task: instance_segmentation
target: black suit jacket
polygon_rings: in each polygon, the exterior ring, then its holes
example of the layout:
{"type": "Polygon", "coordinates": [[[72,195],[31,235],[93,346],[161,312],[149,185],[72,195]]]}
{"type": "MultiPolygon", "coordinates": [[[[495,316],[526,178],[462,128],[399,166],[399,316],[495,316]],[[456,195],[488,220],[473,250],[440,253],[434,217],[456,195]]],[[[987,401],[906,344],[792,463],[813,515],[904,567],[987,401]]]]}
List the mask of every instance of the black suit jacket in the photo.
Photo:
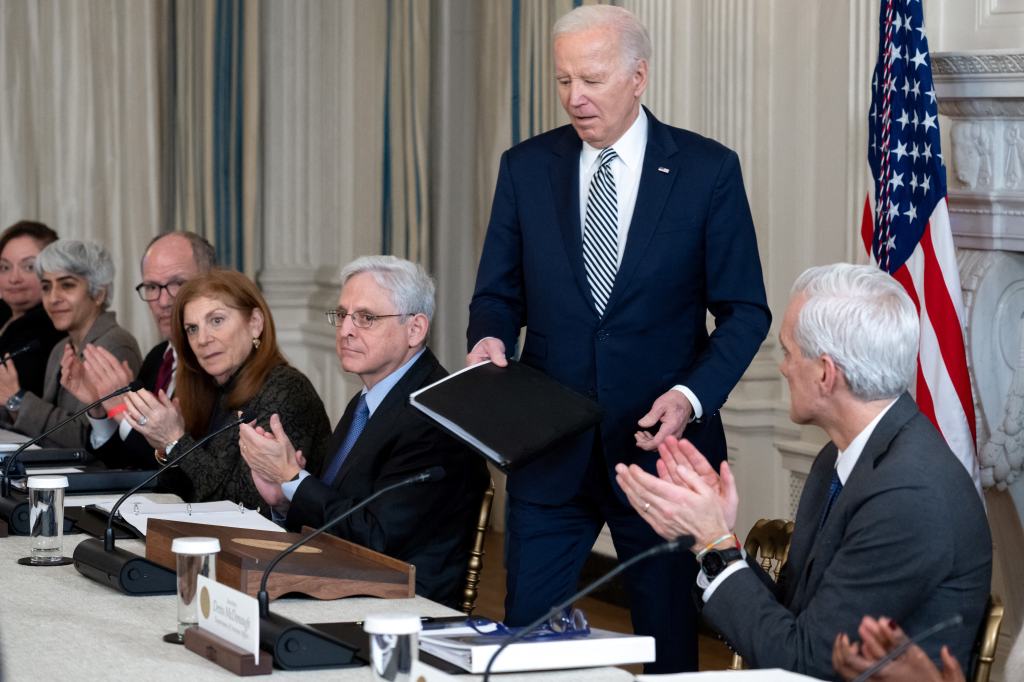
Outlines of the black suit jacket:
{"type": "MultiPolygon", "coordinates": [[[[409,394],[448,375],[428,348],[375,409],[331,486],[325,484],[314,474],[304,479],[294,495],[285,523],[291,531],[305,526],[317,527],[371,495],[374,491],[437,465],[445,469],[443,480],[411,485],[393,491],[331,528],[338,536],[415,565],[417,594],[451,605],[457,604],[468,560],[469,547],[482,496],[490,478],[482,458],[434,426],[409,404],[409,394]]],[[[324,467],[340,447],[353,418],[358,395],[349,404],[332,437],[324,467]]]]}
{"type": "Polygon", "coordinates": [[[830,443],[818,454],[807,479],[798,509],[790,552],[775,590],[766,589],[758,570],[741,570],[722,581],[704,607],[704,617],[755,667],[777,667],[825,679],[834,678],[830,655],[836,634],[844,631],[854,640],[862,615],[889,616],[912,635],[959,613],[964,624],[922,643],[922,648],[936,661],[940,646],[947,643],[965,671],[969,670],[970,654],[990,589],[992,543],[984,508],[968,473],[908,394],[903,394],[878,423],[823,526],[818,530],[838,450],[830,443]]]}
{"type": "Polygon", "coordinates": [[[34,348],[19,355],[12,360],[17,371],[20,388],[42,396],[46,375],[47,362],[52,349],[66,334],[55,329],[49,317],[40,303],[28,311],[21,317],[11,322],[0,338],[0,357],[19,350],[35,340],[37,344],[34,348]]]}
{"type": "MultiPolygon", "coordinates": [[[[156,469],[158,465],[154,456],[154,449],[140,433],[132,430],[124,441],[116,431],[101,447],[92,449],[97,458],[110,468],[156,469]]],[[[169,342],[165,340],[155,346],[148,352],[136,377],[146,389],[155,392],[158,372],[169,342]]]]}

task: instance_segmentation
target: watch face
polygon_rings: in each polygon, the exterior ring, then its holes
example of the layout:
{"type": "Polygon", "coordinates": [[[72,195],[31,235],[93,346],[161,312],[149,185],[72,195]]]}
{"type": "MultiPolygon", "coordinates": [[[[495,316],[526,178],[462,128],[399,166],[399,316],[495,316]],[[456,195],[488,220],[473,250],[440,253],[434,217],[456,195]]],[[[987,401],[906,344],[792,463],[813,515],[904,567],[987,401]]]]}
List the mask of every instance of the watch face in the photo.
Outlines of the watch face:
{"type": "Polygon", "coordinates": [[[710,577],[718,575],[725,567],[725,563],[721,554],[717,551],[714,550],[705,555],[702,561],[702,567],[705,573],[710,577]]]}

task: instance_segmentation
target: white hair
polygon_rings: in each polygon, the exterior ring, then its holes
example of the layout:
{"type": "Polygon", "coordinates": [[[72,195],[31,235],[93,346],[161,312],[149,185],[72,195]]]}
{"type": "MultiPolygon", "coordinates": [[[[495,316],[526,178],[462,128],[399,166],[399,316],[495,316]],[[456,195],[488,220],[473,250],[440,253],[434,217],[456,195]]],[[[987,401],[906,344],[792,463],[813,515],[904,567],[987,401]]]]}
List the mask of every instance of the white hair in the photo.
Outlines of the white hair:
{"type": "Polygon", "coordinates": [[[408,316],[422,313],[431,321],[435,310],[435,284],[421,265],[390,255],[362,256],[351,262],[342,269],[340,275],[342,286],[354,276],[363,273],[369,273],[378,285],[389,292],[393,303],[400,314],[408,316]]]}
{"type": "Polygon", "coordinates": [[[89,296],[94,299],[102,292],[106,293],[101,308],[106,309],[110,304],[113,292],[112,285],[115,273],[115,266],[107,250],[99,243],[63,239],[51,243],[38,254],[35,263],[35,273],[41,278],[45,272],[67,272],[84,279],[87,284],[89,296]]]}
{"type": "Polygon", "coordinates": [[[852,394],[860,400],[867,401],[897,397],[909,387],[915,375],[919,338],[919,320],[915,306],[900,284],[886,273],[873,266],[837,263],[809,268],[798,277],[791,290],[794,295],[802,293],[806,299],[799,313],[793,332],[794,340],[805,357],[816,358],[827,354],[841,369],[852,394]]]}
{"type": "Polygon", "coordinates": [[[627,9],[611,5],[583,5],[575,8],[557,20],[552,30],[552,40],[556,39],[561,35],[581,32],[600,27],[609,26],[614,29],[620,40],[620,47],[629,68],[633,68],[641,60],[650,62],[652,50],[650,36],[645,26],[627,9]]]}

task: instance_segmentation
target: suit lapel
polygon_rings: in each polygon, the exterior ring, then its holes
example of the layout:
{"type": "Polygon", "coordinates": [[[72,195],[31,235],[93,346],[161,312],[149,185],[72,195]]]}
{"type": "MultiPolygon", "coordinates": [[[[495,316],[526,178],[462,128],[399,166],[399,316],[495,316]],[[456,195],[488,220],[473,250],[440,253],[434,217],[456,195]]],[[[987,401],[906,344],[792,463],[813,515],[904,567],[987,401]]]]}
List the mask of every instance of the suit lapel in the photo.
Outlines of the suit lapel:
{"type": "Polygon", "coordinates": [[[637,268],[643,260],[677,176],[680,159],[676,157],[678,149],[667,127],[656,119],[645,106],[644,110],[648,118],[648,137],[637,195],[623,256],[605,312],[606,316],[622,296],[637,268]]]}
{"type": "Polygon", "coordinates": [[[786,569],[786,581],[784,585],[784,603],[788,605],[795,601],[797,592],[801,590],[806,580],[808,569],[812,563],[811,554],[818,536],[818,522],[828,489],[831,473],[834,468],[837,456],[837,448],[830,442],[819,454],[814,469],[807,479],[798,511],[786,569]]]}
{"type": "Polygon", "coordinates": [[[581,208],[579,201],[580,192],[579,183],[579,159],[582,143],[571,126],[566,126],[564,132],[553,148],[554,156],[549,169],[557,222],[561,232],[564,246],[571,270],[583,296],[596,316],[597,313],[586,277],[582,248],[582,228],[580,220],[581,208]]]}
{"type": "MultiPolygon", "coordinates": [[[[332,486],[337,489],[348,475],[364,461],[372,460],[383,444],[393,434],[392,423],[396,416],[403,407],[412,391],[422,385],[439,363],[428,347],[422,355],[391,390],[370,417],[364,429],[343,464],[332,486]]],[[[339,446],[349,426],[343,428],[341,423],[334,436],[339,446]],[[342,438],[337,439],[339,431],[342,438]]],[[[347,422],[351,424],[354,401],[346,411],[347,422]]]]}
{"type": "MultiPolygon", "coordinates": [[[[803,518],[799,520],[813,527],[808,558],[801,568],[800,580],[797,586],[799,593],[793,600],[802,600],[804,595],[813,594],[823,574],[820,570],[811,575],[814,564],[829,560],[841,544],[846,525],[841,522],[845,517],[847,507],[862,496],[862,490],[869,485],[870,473],[890,450],[890,444],[897,434],[917,411],[916,405],[909,394],[904,393],[877,424],[834,504],[824,525],[819,531],[817,527],[822,511],[828,484],[828,478],[817,492],[819,500],[814,506],[816,512],[811,519],[803,518]]],[[[830,478],[836,455],[835,446],[830,444],[832,455],[828,473],[830,478]]]]}

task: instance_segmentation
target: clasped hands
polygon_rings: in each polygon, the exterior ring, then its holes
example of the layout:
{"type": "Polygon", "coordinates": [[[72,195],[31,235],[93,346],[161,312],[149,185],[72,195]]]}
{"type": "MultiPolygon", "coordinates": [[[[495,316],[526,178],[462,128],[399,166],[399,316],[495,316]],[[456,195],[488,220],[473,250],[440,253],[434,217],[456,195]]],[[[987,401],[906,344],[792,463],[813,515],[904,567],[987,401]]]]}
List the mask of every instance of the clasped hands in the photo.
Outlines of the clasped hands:
{"type": "MultiPolygon", "coordinates": [[[[891,651],[905,642],[908,636],[890,619],[885,617],[877,619],[870,616],[864,616],[858,628],[859,642],[851,642],[847,634],[841,633],[835,638],[832,656],[833,667],[844,680],[852,680],[871,667],[891,651]]],[[[912,644],[908,649],[869,678],[874,681],[901,682],[964,682],[964,675],[956,659],[946,646],[942,647],[940,655],[942,666],[941,671],[920,647],[912,644]]]]}
{"type": "Polygon", "coordinates": [[[731,532],[735,525],[739,495],[727,461],[722,463],[720,473],[716,472],[703,455],[688,441],[669,436],[658,446],[657,476],[648,473],[635,464],[627,466],[622,463],[616,464],[616,480],[625,493],[630,503],[659,536],[671,541],[685,534],[695,537],[694,551],[701,549],[723,535],[731,532]]]}
{"type": "Polygon", "coordinates": [[[242,424],[239,428],[239,447],[241,455],[250,468],[254,484],[265,501],[273,507],[281,507],[288,502],[280,485],[291,480],[306,466],[306,460],[301,450],[296,450],[285,432],[279,414],[271,415],[269,423],[270,431],[254,424],[242,424]]]}
{"type": "MultiPolygon", "coordinates": [[[[65,346],[61,361],[61,383],[64,388],[82,403],[88,404],[129,384],[135,376],[126,361],[120,361],[105,348],[88,343],[83,350],[83,359],[79,359],[70,343],[65,346]]],[[[97,419],[102,419],[126,402],[122,395],[102,402],[102,405],[90,411],[90,416],[97,419]]],[[[117,419],[124,418],[118,413],[117,419]]]]}
{"type": "MultiPolygon", "coordinates": [[[[638,425],[641,429],[634,433],[637,447],[647,451],[654,451],[670,436],[677,438],[681,437],[693,413],[693,406],[683,393],[671,388],[656,399],[648,413],[639,419],[638,425]],[[659,428],[651,434],[650,429],[660,424],[659,428]]],[[[493,337],[485,337],[476,343],[473,348],[467,355],[466,362],[467,366],[489,360],[500,368],[508,365],[505,346],[501,340],[493,337]]]]}

